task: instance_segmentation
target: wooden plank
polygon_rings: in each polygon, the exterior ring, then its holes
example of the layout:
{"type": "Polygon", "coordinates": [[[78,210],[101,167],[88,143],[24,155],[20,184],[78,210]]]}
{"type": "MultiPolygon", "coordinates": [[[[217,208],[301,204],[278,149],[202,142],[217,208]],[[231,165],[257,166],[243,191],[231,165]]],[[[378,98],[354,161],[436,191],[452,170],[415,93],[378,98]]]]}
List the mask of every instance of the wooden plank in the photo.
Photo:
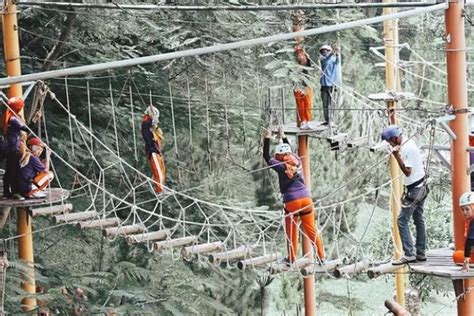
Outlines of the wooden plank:
{"type": "Polygon", "coordinates": [[[165,230],[161,230],[153,232],[145,233],[141,234],[131,235],[127,237],[127,242],[129,245],[142,242],[160,240],[168,237],[171,235],[171,231],[168,229],[163,229],[165,230]]]}
{"type": "Polygon", "coordinates": [[[242,270],[249,266],[252,267],[256,267],[264,265],[275,261],[281,258],[282,257],[280,254],[276,253],[272,253],[272,254],[265,255],[253,258],[243,260],[239,261],[237,265],[240,270],[242,270]]]}
{"type": "Polygon", "coordinates": [[[364,259],[360,261],[350,265],[342,267],[337,267],[334,271],[334,277],[339,278],[343,277],[349,279],[353,275],[358,273],[361,272],[369,267],[370,263],[369,259],[364,259]]]}
{"type": "Polygon", "coordinates": [[[143,232],[146,228],[141,224],[134,224],[136,225],[131,225],[115,227],[106,228],[102,230],[102,235],[105,237],[109,237],[122,236],[130,234],[139,233],[143,232]]]}
{"type": "Polygon", "coordinates": [[[321,134],[321,133],[326,131],[330,128],[326,125],[322,125],[321,126],[322,122],[315,121],[311,121],[309,123],[314,128],[307,130],[303,130],[298,127],[297,126],[296,122],[290,122],[286,124],[279,126],[275,126],[271,127],[271,129],[274,133],[278,133],[278,128],[281,127],[286,135],[306,135],[313,136],[317,134],[321,134]]]}
{"type": "Polygon", "coordinates": [[[378,266],[370,268],[367,270],[367,274],[369,278],[373,279],[378,277],[381,275],[385,274],[392,273],[404,267],[403,265],[394,265],[390,262],[388,263],[382,264],[378,266]]]}
{"type": "Polygon", "coordinates": [[[101,218],[103,219],[99,219],[90,221],[78,222],[75,226],[80,229],[97,228],[101,228],[120,225],[120,219],[118,218],[101,218]]]}
{"type": "Polygon", "coordinates": [[[210,242],[212,243],[199,244],[186,247],[183,247],[181,251],[181,256],[186,260],[192,260],[194,256],[211,252],[218,251],[222,250],[224,248],[224,244],[221,242],[210,242]]]}
{"type": "Polygon", "coordinates": [[[188,236],[186,237],[166,240],[164,241],[159,241],[154,243],[153,246],[154,251],[158,252],[163,250],[182,246],[191,244],[196,242],[198,237],[194,236],[188,236]]]}
{"type": "Polygon", "coordinates": [[[313,274],[317,274],[330,272],[332,271],[342,264],[342,259],[337,259],[333,260],[327,261],[326,262],[321,265],[322,264],[315,264],[313,263],[307,266],[302,268],[300,271],[303,276],[307,276],[313,274]]]}
{"type": "Polygon", "coordinates": [[[18,200],[10,199],[0,200],[0,207],[23,207],[28,208],[34,206],[46,205],[55,204],[59,203],[65,200],[69,197],[69,191],[58,188],[51,188],[49,189],[45,189],[46,196],[45,198],[31,199],[26,199],[22,201],[18,200]]]}
{"type": "Polygon", "coordinates": [[[353,148],[362,146],[366,145],[369,141],[368,137],[361,137],[359,138],[348,140],[348,142],[346,143],[349,148],[353,148]]]}
{"type": "Polygon", "coordinates": [[[406,92],[396,92],[388,91],[390,92],[375,93],[368,95],[368,98],[373,101],[392,101],[397,102],[401,100],[408,99],[412,99],[416,96],[412,93],[406,92]]]}
{"type": "Polygon", "coordinates": [[[236,259],[238,259],[249,256],[252,252],[254,247],[248,246],[241,246],[241,247],[231,250],[223,252],[217,253],[213,253],[209,254],[208,258],[211,263],[219,263],[224,260],[224,261],[228,261],[236,259]]]}
{"type": "Polygon", "coordinates": [[[309,258],[302,258],[295,261],[295,262],[290,265],[284,263],[280,263],[272,265],[269,269],[270,274],[274,274],[295,270],[299,270],[314,263],[314,260],[309,258]]]}
{"type": "Polygon", "coordinates": [[[53,223],[57,224],[64,223],[74,223],[78,221],[81,221],[93,218],[98,216],[98,213],[94,211],[87,211],[85,212],[79,212],[60,215],[57,215],[52,218],[53,223]]]}
{"type": "Polygon", "coordinates": [[[60,213],[68,213],[73,210],[73,205],[70,203],[66,204],[62,204],[43,207],[39,208],[35,208],[31,210],[31,213],[33,217],[40,216],[45,216],[54,215],[60,213]]]}

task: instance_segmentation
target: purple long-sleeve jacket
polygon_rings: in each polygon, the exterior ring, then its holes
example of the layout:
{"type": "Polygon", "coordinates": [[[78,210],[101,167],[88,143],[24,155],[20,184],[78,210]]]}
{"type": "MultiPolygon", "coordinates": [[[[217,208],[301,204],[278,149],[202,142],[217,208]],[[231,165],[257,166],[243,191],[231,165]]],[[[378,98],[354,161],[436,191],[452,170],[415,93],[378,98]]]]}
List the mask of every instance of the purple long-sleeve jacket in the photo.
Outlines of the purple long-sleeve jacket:
{"type": "MultiPolygon", "coordinates": [[[[283,196],[283,202],[285,203],[302,198],[312,197],[309,191],[305,185],[303,175],[299,174],[295,174],[293,178],[290,179],[287,175],[285,171],[285,165],[277,159],[271,157],[269,152],[270,142],[269,138],[265,138],[264,141],[263,153],[263,157],[267,164],[278,173],[280,191],[283,196]]],[[[283,140],[286,144],[289,141],[285,138],[283,140]]]]}

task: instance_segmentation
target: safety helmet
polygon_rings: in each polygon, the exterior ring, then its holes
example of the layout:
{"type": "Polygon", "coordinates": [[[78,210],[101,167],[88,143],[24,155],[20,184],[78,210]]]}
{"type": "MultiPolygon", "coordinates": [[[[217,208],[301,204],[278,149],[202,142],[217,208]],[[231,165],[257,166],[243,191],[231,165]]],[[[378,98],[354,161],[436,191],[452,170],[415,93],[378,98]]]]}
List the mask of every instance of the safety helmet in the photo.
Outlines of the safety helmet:
{"type": "Polygon", "coordinates": [[[384,141],[388,141],[393,137],[399,137],[402,133],[402,129],[397,125],[390,125],[386,127],[385,127],[382,132],[381,135],[381,139],[384,141]]]}
{"type": "Polygon", "coordinates": [[[29,139],[28,138],[27,145],[28,147],[35,146],[39,146],[43,147],[44,146],[40,139],[37,137],[33,137],[29,139]]]}
{"type": "Polygon", "coordinates": [[[466,205],[474,204],[474,192],[466,192],[462,194],[459,201],[459,206],[468,206],[466,205]]]}
{"type": "Polygon", "coordinates": [[[18,97],[12,97],[7,100],[7,105],[16,113],[20,112],[21,108],[22,110],[25,104],[22,98],[18,97]]]}
{"type": "Polygon", "coordinates": [[[145,112],[145,114],[150,116],[152,119],[153,125],[155,125],[159,123],[159,121],[160,113],[158,109],[152,105],[151,105],[149,106],[148,106],[145,112]]]}
{"type": "Polygon", "coordinates": [[[332,52],[332,49],[330,45],[324,44],[326,45],[322,45],[319,50],[321,52],[322,50],[326,50],[330,52],[331,50],[332,52]]]}
{"type": "Polygon", "coordinates": [[[283,143],[280,139],[280,143],[275,147],[275,154],[282,154],[291,153],[292,151],[291,146],[287,143],[283,143]]]}

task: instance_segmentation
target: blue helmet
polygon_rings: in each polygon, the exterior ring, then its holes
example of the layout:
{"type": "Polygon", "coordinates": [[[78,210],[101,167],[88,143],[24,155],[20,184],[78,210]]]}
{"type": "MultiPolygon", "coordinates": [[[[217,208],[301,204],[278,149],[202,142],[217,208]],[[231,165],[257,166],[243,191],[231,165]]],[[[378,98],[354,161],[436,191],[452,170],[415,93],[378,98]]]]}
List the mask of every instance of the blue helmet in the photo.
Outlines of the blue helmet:
{"type": "Polygon", "coordinates": [[[390,125],[386,127],[385,127],[382,132],[381,135],[382,140],[384,141],[388,141],[393,137],[399,137],[402,133],[402,132],[401,128],[397,125],[390,125]]]}

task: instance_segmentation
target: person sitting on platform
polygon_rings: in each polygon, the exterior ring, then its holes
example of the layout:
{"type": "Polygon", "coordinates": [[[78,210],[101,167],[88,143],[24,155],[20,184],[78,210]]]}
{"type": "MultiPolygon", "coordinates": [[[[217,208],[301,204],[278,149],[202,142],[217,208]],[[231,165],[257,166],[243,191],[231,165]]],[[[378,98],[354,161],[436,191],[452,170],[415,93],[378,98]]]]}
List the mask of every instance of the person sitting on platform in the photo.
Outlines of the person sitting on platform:
{"type": "Polygon", "coordinates": [[[393,148],[392,153],[404,175],[405,189],[404,194],[401,200],[401,210],[398,219],[398,226],[402,243],[404,254],[399,260],[392,262],[393,265],[399,265],[421,261],[426,261],[425,250],[426,252],[426,238],[424,216],[424,204],[428,194],[428,190],[425,179],[425,173],[421,154],[415,142],[411,139],[407,139],[402,136],[402,131],[400,127],[396,125],[388,125],[382,132],[381,137],[383,141],[387,141],[393,148]],[[409,226],[409,221],[413,217],[416,229],[416,257],[414,250],[413,243],[409,226]]]}
{"type": "Polygon", "coordinates": [[[464,250],[460,250],[456,251],[453,255],[453,261],[457,264],[463,264],[462,271],[467,272],[469,271],[469,264],[474,262],[474,253],[473,249],[474,245],[474,219],[473,221],[474,214],[473,210],[474,200],[474,192],[465,192],[460,198],[459,204],[465,218],[465,231],[464,235],[466,239],[465,242],[464,250]]]}
{"type": "MultiPolygon", "coordinates": [[[[312,129],[310,122],[312,119],[312,105],[313,89],[307,84],[305,80],[302,80],[301,85],[303,89],[299,88],[294,89],[294,94],[297,107],[298,120],[300,123],[300,129],[312,129]]],[[[302,72],[306,77],[308,74],[308,68],[312,66],[309,56],[300,45],[295,47],[295,54],[300,65],[306,67],[302,72]]]]}
{"type": "Polygon", "coordinates": [[[28,150],[24,150],[24,154],[20,160],[20,193],[27,198],[42,198],[46,197],[46,193],[43,191],[54,178],[54,174],[49,169],[49,152],[46,150],[46,157],[44,163],[39,159],[44,150],[44,146],[40,139],[33,137],[28,140],[28,150]]]}
{"type": "Polygon", "coordinates": [[[24,122],[18,115],[24,107],[24,100],[18,97],[12,97],[7,100],[7,107],[3,114],[2,121],[3,132],[6,140],[7,148],[5,173],[3,179],[3,198],[12,198],[20,200],[24,199],[20,194],[19,184],[20,172],[20,164],[19,162],[22,154],[20,151],[20,145],[22,142],[22,131],[27,133],[28,129],[24,122]]]}
{"type": "Polygon", "coordinates": [[[301,171],[301,161],[299,157],[292,153],[291,147],[281,128],[279,130],[279,143],[275,148],[275,158],[270,156],[270,145],[271,131],[264,128],[264,136],[263,157],[267,164],[278,173],[280,191],[283,197],[284,208],[285,212],[285,227],[287,242],[288,258],[284,260],[289,264],[295,261],[297,255],[298,245],[298,224],[301,219],[303,233],[312,241],[313,245],[316,249],[320,261],[323,262],[325,258],[325,254],[322,239],[315,226],[315,214],[310,192],[306,186],[301,171]]]}
{"type": "Polygon", "coordinates": [[[341,59],[339,46],[335,45],[331,46],[327,45],[323,45],[320,49],[320,58],[321,74],[320,79],[322,103],[324,119],[325,120],[324,125],[331,124],[334,113],[334,104],[336,97],[337,88],[341,83],[341,59]]]}
{"type": "Polygon", "coordinates": [[[162,151],[162,143],[164,139],[162,130],[159,126],[159,116],[160,114],[158,109],[151,104],[146,110],[143,119],[141,127],[141,131],[145,144],[145,151],[150,164],[153,176],[153,179],[156,183],[155,191],[158,193],[162,193],[165,188],[166,169],[162,151]]]}

